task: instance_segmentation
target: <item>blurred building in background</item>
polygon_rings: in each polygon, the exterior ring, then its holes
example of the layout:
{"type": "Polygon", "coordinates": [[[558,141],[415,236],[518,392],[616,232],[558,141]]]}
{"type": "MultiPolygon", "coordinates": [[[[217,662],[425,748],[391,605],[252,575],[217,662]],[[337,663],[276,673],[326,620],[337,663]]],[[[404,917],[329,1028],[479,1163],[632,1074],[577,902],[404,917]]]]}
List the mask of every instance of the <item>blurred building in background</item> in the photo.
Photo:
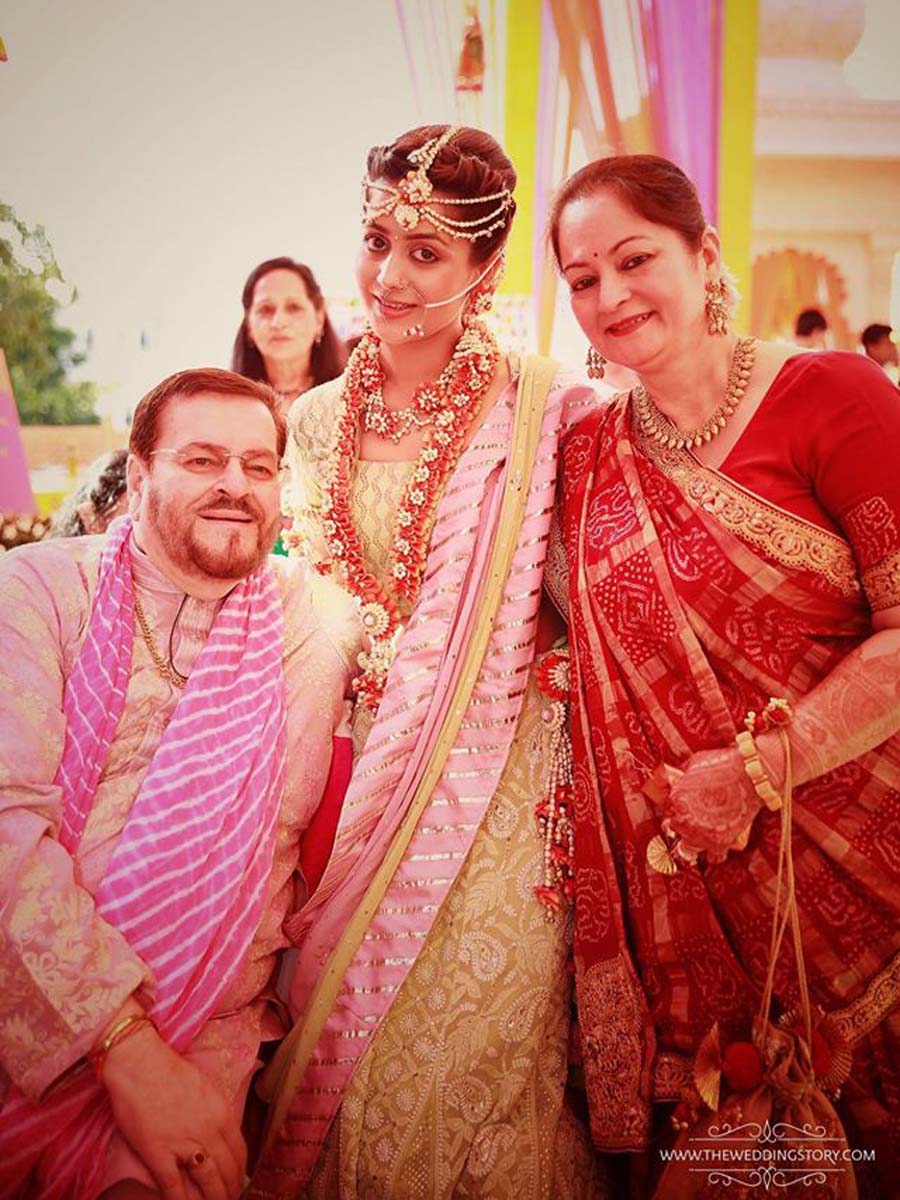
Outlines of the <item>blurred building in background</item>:
{"type": "MultiPolygon", "coordinates": [[[[752,236],[753,269],[751,330],[760,336],[790,339],[797,312],[813,306],[826,315],[834,348],[856,349],[861,329],[874,320],[887,321],[898,297],[892,293],[900,242],[900,100],[863,99],[848,81],[845,66],[865,33],[866,11],[863,0],[821,0],[805,6],[787,0],[762,0],[760,19],[752,236]]],[[[897,45],[884,48],[898,62],[897,45]]]]}

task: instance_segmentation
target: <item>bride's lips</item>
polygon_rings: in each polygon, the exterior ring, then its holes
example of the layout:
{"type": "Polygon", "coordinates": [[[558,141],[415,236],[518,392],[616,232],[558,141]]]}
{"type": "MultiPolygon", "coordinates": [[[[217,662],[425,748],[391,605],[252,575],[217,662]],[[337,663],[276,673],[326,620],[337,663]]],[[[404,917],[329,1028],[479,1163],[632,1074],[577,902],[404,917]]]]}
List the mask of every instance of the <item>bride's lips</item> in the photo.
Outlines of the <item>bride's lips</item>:
{"type": "Polygon", "coordinates": [[[650,312],[644,312],[631,317],[626,318],[607,327],[605,332],[609,335],[614,337],[623,336],[629,334],[647,322],[653,314],[650,312]]]}
{"type": "Polygon", "coordinates": [[[389,301],[379,295],[372,293],[375,302],[378,309],[385,317],[390,318],[405,316],[416,308],[416,305],[403,303],[395,301],[389,301]]]}

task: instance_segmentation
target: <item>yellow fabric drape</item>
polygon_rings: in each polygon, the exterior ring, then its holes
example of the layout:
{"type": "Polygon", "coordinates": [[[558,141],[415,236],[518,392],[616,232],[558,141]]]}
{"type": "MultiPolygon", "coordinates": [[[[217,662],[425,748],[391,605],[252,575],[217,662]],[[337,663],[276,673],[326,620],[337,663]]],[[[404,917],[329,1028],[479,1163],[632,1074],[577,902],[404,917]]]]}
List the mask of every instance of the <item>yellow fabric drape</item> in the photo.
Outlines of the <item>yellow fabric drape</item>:
{"type": "Polygon", "coordinates": [[[737,278],[743,298],[733,321],[739,331],[746,332],[750,320],[752,283],[751,250],[757,55],[759,20],[759,0],[725,0],[725,12],[722,57],[723,69],[719,164],[719,230],[722,241],[723,259],[737,278]]]}
{"type": "Polygon", "coordinates": [[[516,217],[506,250],[506,272],[501,291],[527,296],[533,291],[533,241],[541,232],[535,228],[536,129],[538,108],[538,89],[540,65],[541,0],[509,0],[507,12],[507,61],[506,66],[504,147],[516,166],[518,179],[516,190],[516,217]]]}

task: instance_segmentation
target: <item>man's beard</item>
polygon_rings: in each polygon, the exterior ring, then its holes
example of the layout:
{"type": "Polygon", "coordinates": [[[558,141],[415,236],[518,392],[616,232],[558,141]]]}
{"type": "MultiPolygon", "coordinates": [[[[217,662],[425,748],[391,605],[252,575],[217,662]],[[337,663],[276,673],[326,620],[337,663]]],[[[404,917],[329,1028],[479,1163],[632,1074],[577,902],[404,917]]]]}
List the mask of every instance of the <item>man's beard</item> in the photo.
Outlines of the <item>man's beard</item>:
{"type": "Polygon", "coordinates": [[[245,500],[225,499],[212,500],[202,505],[203,511],[221,510],[245,513],[253,519],[254,525],[242,524],[233,528],[223,545],[215,548],[197,537],[195,522],[204,519],[188,513],[162,498],[157,490],[151,488],[148,503],[148,515],[154,526],[156,534],[170,559],[186,574],[220,580],[239,580],[252,574],[272,551],[280,518],[277,512],[267,527],[258,506],[245,500]],[[245,532],[251,530],[255,535],[248,546],[245,532]]]}

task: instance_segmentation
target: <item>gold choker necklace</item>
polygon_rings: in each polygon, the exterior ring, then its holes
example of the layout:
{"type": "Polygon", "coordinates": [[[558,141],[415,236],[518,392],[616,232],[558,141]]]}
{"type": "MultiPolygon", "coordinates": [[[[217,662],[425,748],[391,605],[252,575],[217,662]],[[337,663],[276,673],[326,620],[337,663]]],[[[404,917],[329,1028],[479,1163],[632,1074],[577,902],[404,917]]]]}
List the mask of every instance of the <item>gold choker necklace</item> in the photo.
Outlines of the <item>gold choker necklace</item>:
{"type": "Polygon", "coordinates": [[[172,663],[163,658],[155,643],[150,626],[136,591],[134,591],[134,609],[142,635],[151,658],[160,675],[177,688],[184,688],[188,678],[177,670],[172,663]]]}
{"type": "Polygon", "coordinates": [[[665,448],[682,450],[697,447],[710,441],[724,429],[729,419],[738,406],[745,392],[754,363],[757,343],[754,337],[737,339],[733,353],[723,401],[706,422],[694,430],[682,431],[654,403],[642,383],[634,388],[631,393],[634,410],[641,431],[649,438],[665,448]]]}

